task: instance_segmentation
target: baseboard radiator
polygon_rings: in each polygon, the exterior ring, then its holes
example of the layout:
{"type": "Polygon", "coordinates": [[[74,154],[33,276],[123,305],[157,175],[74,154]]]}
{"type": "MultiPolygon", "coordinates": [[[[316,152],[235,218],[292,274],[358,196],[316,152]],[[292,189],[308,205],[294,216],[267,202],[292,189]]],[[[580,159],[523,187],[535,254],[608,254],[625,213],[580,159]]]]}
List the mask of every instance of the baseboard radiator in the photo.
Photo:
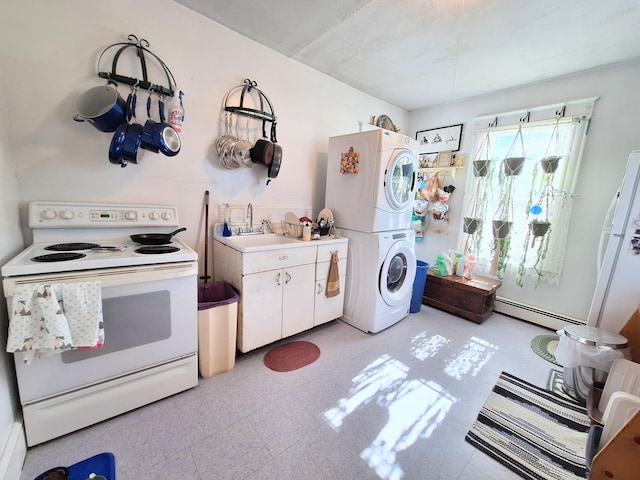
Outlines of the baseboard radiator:
{"type": "Polygon", "coordinates": [[[562,329],[567,323],[571,324],[584,325],[585,322],[563,315],[547,311],[528,305],[512,301],[502,297],[497,297],[495,304],[495,311],[500,313],[533,323],[555,330],[562,329]]]}

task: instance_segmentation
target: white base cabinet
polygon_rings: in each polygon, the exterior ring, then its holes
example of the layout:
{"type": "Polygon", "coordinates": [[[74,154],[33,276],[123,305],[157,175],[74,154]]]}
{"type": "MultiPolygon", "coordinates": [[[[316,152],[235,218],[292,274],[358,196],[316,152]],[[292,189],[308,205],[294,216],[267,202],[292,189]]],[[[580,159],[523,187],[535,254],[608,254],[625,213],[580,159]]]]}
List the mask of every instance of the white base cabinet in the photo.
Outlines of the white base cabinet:
{"type": "Polygon", "coordinates": [[[293,247],[243,253],[218,241],[214,240],[214,277],[216,281],[224,280],[233,286],[239,293],[237,347],[243,353],[293,335],[342,316],[343,311],[347,248],[347,238],[314,242],[301,242],[293,247]],[[339,251],[340,294],[328,299],[325,294],[332,251],[339,251]]]}
{"type": "Polygon", "coordinates": [[[347,253],[347,243],[337,245],[318,245],[317,262],[315,268],[315,286],[314,317],[313,327],[341,317],[343,313],[346,277],[347,253]],[[331,261],[331,256],[332,252],[338,250],[339,258],[338,268],[340,283],[340,291],[338,295],[331,297],[326,297],[326,291],[331,261]]]}

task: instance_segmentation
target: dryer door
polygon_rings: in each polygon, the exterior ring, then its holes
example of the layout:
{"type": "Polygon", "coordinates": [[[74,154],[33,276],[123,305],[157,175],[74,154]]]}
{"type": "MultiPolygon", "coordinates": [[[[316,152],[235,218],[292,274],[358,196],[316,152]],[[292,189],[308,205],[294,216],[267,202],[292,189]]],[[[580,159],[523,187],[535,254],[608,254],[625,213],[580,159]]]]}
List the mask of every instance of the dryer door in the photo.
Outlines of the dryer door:
{"type": "Polygon", "coordinates": [[[378,286],[382,299],[390,306],[397,306],[407,301],[407,297],[411,297],[416,271],[416,258],[413,246],[409,241],[401,240],[392,244],[387,253],[379,273],[379,279],[378,286]]]}
{"type": "Polygon", "coordinates": [[[403,149],[395,149],[390,158],[385,171],[384,185],[386,198],[390,206],[397,210],[403,211],[414,201],[415,190],[417,186],[417,163],[416,156],[410,151],[403,149]]]}

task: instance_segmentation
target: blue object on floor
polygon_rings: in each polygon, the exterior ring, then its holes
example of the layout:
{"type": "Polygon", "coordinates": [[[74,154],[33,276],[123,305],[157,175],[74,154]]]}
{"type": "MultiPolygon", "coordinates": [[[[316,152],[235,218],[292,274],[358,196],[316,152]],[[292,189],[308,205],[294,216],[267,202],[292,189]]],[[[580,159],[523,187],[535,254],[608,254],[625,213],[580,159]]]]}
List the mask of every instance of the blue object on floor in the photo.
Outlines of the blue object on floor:
{"type": "Polygon", "coordinates": [[[68,467],[69,473],[69,480],[88,480],[90,474],[102,475],[104,477],[108,480],[116,480],[115,462],[115,458],[113,454],[109,452],[101,453],[68,467]]]}
{"type": "Polygon", "coordinates": [[[412,296],[410,304],[410,313],[418,313],[421,308],[423,295],[427,276],[427,272],[430,267],[429,263],[417,259],[417,264],[416,273],[413,286],[412,296]]]}

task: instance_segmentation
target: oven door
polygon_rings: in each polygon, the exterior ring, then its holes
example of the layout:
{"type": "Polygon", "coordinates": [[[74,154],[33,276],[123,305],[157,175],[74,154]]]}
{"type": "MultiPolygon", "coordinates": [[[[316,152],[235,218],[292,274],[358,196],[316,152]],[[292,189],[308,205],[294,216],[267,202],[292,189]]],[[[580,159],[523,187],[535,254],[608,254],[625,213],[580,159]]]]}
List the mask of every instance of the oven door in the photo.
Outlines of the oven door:
{"type": "Polygon", "coordinates": [[[23,405],[144,370],[197,352],[197,267],[195,262],[185,262],[134,267],[122,267],[106,269],[8,278],[3,283],[8,305],[11,305],[11,293],[16,285],[26,283],[59,283],[99,280],[101,285],[105,339],[103,348],[75,350],[35,359],[28,365],[24,363],[22,352],[14,355],[20,398],[23,405]]]}

